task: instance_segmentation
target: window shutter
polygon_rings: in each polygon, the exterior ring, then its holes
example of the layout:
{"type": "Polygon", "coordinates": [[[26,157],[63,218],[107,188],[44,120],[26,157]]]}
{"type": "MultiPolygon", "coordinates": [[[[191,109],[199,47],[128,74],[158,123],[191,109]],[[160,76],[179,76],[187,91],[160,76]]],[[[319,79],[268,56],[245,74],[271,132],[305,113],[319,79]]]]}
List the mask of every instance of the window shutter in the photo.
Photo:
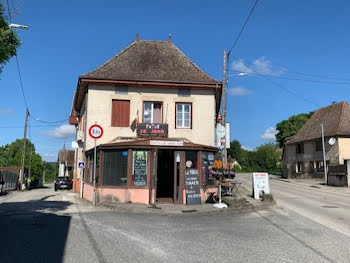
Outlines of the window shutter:
{"type": "Polygon", "coordinates": [[[130,101],[117,100],[113,100],[112,103],[112,121],[111,125],[117,127],[127,127],[129,126],[130,114],[130,101]]]}

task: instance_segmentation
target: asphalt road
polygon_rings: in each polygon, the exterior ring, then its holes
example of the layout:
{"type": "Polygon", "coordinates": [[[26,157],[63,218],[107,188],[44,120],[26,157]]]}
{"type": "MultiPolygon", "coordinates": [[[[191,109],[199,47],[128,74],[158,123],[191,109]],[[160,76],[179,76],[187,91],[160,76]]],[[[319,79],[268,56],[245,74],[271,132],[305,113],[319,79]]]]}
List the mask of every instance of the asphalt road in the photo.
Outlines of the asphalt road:
{"type": "Polygon", "coordinates": [[[18,193],[0,197],[0,262],[195,262],[350,262],[350,237],[291,210],[280,207],[267,211],[236,214],[194,214],[172,215],[121,213],[100,208],[96,209],[89,204],[76,198],[72,192],[54,192],[52,188],[47,188],[18,193]]]}
{"type": "MultiPolygon", "coordinates": [[[[322,180],[317,181],[313,180],[282,179],[280,176],[270,175],[270,190],[279,206],[294,212],[315,222],[323,225],[350,237],[350,188],[326,186],[325,187],[322,180]]],[[[239,174],[236,178],[240,181],[249,189],[251,189],[252,181],[251,174],[239,174]]]]}

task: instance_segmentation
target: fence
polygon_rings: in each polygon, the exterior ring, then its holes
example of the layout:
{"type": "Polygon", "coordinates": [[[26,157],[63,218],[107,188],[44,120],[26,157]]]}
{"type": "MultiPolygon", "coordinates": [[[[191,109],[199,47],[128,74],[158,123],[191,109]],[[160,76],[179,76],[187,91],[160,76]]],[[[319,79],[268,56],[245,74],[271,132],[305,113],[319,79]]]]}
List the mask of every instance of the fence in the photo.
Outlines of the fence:
{"type": "Polygon", "coordinates": [[[3,191],[16,190],[17,186],[17,174],[9,172],[10,171],[0,171],[0,189],[1,193],[3,191]]]}

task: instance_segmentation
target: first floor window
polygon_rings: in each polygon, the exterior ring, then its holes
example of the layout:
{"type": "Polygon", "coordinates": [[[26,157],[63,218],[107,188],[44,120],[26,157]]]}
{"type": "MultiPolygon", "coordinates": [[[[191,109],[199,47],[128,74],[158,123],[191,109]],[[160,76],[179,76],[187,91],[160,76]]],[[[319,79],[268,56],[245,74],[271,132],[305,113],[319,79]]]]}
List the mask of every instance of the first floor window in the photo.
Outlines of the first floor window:
{"type": "Polygon", "coordinates": [[[191,128],[192,124],[191,122],[192,116],[192,107],[191,103],[176,103],[176,128],[191,128]]]}
{"type": "Polygon", "coordinates": [[[104,152],[103,161],[103,170],[102,185],[112,185],[119,186],[126,185],[127,183],[127,176],[128,156],[128,152],[126,149],[125,151],[121,150],[109,150],[111,151],[106,151],[104,152]]]}
{"type": "Polygon", "coordinates": [[[143,123],[162,123],[162,103],[160,102],[144,102],[144,106],[143,123]]]}
{"type": "Polygon", "coordinates": [[[112,111],[111,122],[111,126],[118,127],[129,127],[130,113],[130,101],[124,100],[112,100],[112,111]]]}

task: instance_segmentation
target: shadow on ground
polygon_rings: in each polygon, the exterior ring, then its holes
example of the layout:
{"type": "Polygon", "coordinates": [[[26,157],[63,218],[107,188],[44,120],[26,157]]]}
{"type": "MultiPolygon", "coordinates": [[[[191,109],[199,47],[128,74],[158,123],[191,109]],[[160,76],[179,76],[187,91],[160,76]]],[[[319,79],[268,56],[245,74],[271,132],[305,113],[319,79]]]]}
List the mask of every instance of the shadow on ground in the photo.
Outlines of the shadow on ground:
{"type": "Polygon", "coordinates": [[[25,202],[9,202],[0,204],[0,262],[62,262],[71,218],[70,216],[63,216],[57,215],[51,212],[64,210],[72,203],[59,201],[45,201],[48,197],[38,200],[25,202]],[[40,211],[45,210],[45,213],[40,211]]]}

